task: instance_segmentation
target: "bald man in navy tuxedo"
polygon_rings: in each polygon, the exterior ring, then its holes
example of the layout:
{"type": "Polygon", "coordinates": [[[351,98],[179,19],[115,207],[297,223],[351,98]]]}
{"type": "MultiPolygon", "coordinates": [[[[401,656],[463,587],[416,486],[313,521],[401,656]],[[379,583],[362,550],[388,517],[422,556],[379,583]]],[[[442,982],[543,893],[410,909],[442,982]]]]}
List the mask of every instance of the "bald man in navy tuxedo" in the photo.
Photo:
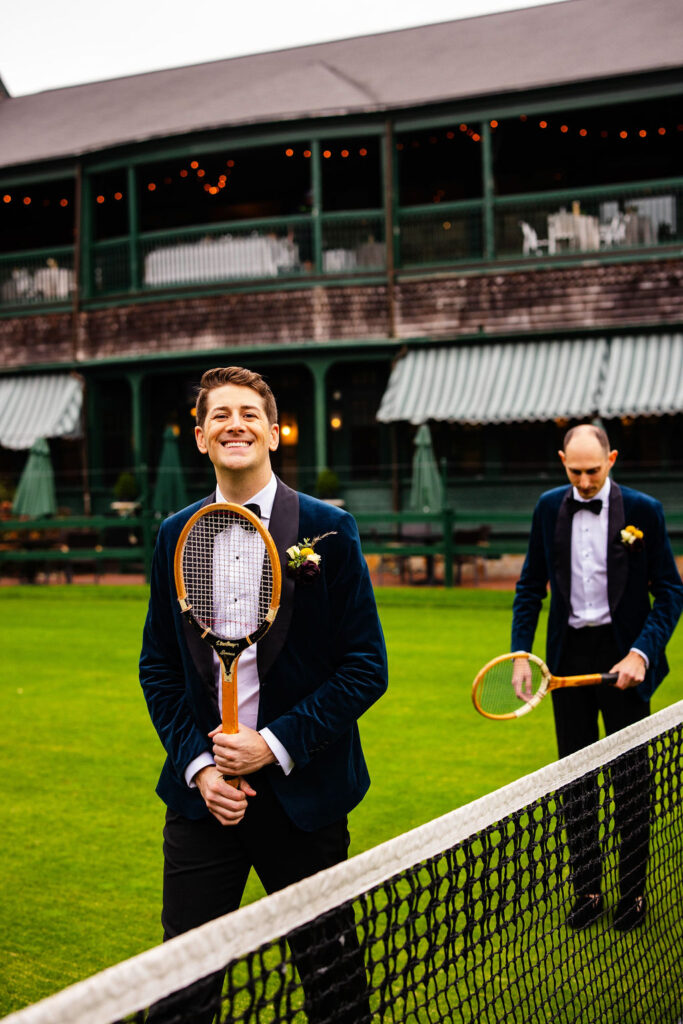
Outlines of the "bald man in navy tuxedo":
{"type": "MultiPolygon", "coordinates": [[[[559,757],[566,757],[599,739],[599,714],[609,735],[649,715],[651,695],[668,672],[665,648],[683,609],[683,588],[670,545],[661,503],[645,494],[616,484],[608,475],[618,456],[603,429],[586,423],[568,431],[559,455],[571,485],[544,492],[534,511],[528,551],[517,586],[513,606],[512,651],[531,651],[542,601],[551,589],[545,660],[554,675],[618,672],[617,685],[555,690],[552,697],[559,757]],[[622,533],[628,525],[637,528],[633,544],[622,533]]],[[[646,753],[630,754],[612,780],[616,796],[616,824],[620,834],[620,895],[613,926],[622,932],[642,924],[647,910],[645,890],[649,839],[649,772],[646,753]]],[[[591,780],[571,787],[565,797],[564,810],[575,899],[568,921],[572,927],[583,928],[595,921],[603,911],[597,787],[591,780]]],[[[516,660],[512,682],[521,693],[530,675],[527,661],[516,660]]]]}
{"type": "MultiPolygon", "coordinates": [[[[241,367],[227,367],[205,372],[197,399],[196,444],[215,467],[216,491],[162,523],[155,550],[149,606],[140,661],[140,679],[152,719],[167,754],[156,791],[167,806],[164,834],[164,940],[237,908],[252,865],[269,894],[346,858],[349,841],[347,815],[365,795],[370,781],[360,742],[357,720],[385,691],[387,684],[386,652],[374,596],[355,521],[348,513],[287,487],[271,473],[270,454],[279,444],[276,401],[263,377],[241,367]],[[220,731],[218,659],[181,616],[174,583],[173,556],[182,527],[203,504],[215,501],[255,505],[278,550],[284,574],[280,608],[269,633],[240,657],[238,676],[238,734],[228,736],[220,731]],[[314,552],[321,558],[312,579],[294,579],[287,573],[288,547],[325,534],[314,552]],[[239,787],[228,784],[226,777],[239,779],[239,787]]],[[[354,933],[332,943],[328,934],[305,930],[292,945],[304,987],[308,1020],[358,1024],[369,1019],[365,974],[354,933]]],[[[180,1019],[199,1024],[211,1021],[220,997],[220,977],[208,991],[206,1012],[187,1004],[180,1019]]],[[[149,1020],[169,1020],[173,1011],[156,1006],[149,1020]]],[[[352,918],[336,924],[354,928],[352,918]]]]}

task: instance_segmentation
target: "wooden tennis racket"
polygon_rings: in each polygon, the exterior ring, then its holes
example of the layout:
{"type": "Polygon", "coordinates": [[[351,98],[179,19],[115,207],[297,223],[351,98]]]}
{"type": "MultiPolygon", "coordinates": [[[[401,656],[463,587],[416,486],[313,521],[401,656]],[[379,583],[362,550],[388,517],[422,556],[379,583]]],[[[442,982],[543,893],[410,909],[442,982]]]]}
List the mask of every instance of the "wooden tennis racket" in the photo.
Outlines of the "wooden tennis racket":
{"type": "Polygon", "coordinates": [[[518,718],[528,713],[538,706],[547,693],[555,689],[593,685],[611,685],[617,682],[618,673],[604,674],[592,674],[562,677],[552,675],[546,664],[539,658],[526,652],[516,652],[502,655],[487,663],[478,673],[472,686],[472,700],[477,711],[487,718],[501,720],[518,718]],[[519,669],[515,673],[515,662],[527,660],[531,679],[521,680],[519,669]]]}
{"type": "MultiPolygon", "coordinates": [[[[235,734],[238,730],[237,697],[237,663],[241,654],[265,635],[275,618],[279,607],[281,587],[281,569],[278,554],[272,538],[259,519],[250,509],[231,503],[213,503],[200,508],[186,523],[177,542],[174,560],[175,583],[181,612],[218,655],[221,665],[222,689],[222,732],[235,734]]],[[[234,785],[238,780],[227,779],[234,785]]]]}

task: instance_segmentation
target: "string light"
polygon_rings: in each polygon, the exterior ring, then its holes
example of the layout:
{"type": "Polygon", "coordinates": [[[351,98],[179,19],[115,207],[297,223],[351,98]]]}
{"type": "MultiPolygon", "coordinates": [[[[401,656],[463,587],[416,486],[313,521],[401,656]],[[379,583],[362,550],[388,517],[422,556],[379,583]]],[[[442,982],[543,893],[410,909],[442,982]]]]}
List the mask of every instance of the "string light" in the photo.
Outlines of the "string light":
{"type": "Polygon", "coordinates": [[[341,152],[342,159],[343,158],[348,158],[349,154],[349,151],[345,149],[344,148],[341,152]]]}
{"type": "Polygon", "coordinates": [[[619,133],[619,137],[622,139],[626,139],[628,136],[628,132],[624,130],[623,130],[619,133]]]}
{"type": "Polygon", "coordinates": [[[561,125],[560,129],[562,133],[566,133],[569,131],[568,126],[563,124],[564,125],[561,125]]]}
{"type": "Polygon", "coordinates": [[[179,173],[181,178],[187,178],[189,173],[187,169],[183,168],[179,173]]]}
{"type": "Polygon", "coordinates": [[[325,159],[329,159],[331,156],[332,155],[330,150],[326,150],[323,152],[323,156],[325,159]]]}
{"type": "Polygon", "coordinates": [[[120,192],[116,192],[115,194],[114,192],[114,199],[118,201],[122,200],[123,196],[124,195],[120,192]]]}
{"type": "Polygon", "coordinates": [[[65,198],[60,199],[60,206],[64,208],[65,208],[69,205],[69,201],[65,198]]]}
{"type": "Polygon", "coordinates": [[[289,148],[285,151],[285,155],[288,157],[293,157],[294,155],[294,150],[290,148],[289,148]]]}
{"type": "Polygon", "coordinates": [[[99,204],[103,204],[105,202],[105,198],[104,195],[98,195],[96,198],[96,202],[99,204]]]}
{"type": "Polygon", "coordinates": [[[147,187],[150,192],[154,192],[156,189],[156,184],[152,182],[148,183],[147,187]]]}
{"type": "Polygon", "coordinates": [[[359,150],[359,154],[362,158],[363,157],[367,156],[367,149],[363,148],[362,148],[359,150]]]}
{"type": "Polygon", "coordinates": [[[539,122],[539,126],[541,129],[545,129],[548,125],[548,121],[543,120],[539,122]]]}
{"type": "Polygon", "coordinates": [[[27,196],[23,198],[23,201],[24,205],[28,205],[27,206],[31,204],[31,197],[27,196]]]}
{"type": "Polygon", "coordinates": [[[198,161],[195,160],[190,163],[190,167],[194,170],[198,169],[199,165],[198,161]]]}
{"type": "Polygon", "coordinates": [[[579,130],[579,135],[582,137],[586,137],[588,133],[586,129],[584,128],[583,128],[579,130]]]}
{"type": "Polygon", "coordinates": [[[7,204],[11,203],[13,197],[9,194],[5,194],[3,197],[3,202],[7,204]]]}
{"type": "Polygon", "coordinates": [[[490,123],[490,127],[494,129],[498,127],[499,123],[497,120],[491,120],[490,123]]]}
{"type": "Polygon", "coordinates": [[[311,157],[311,150],[307,149],[303,151],[303,154],[304,158],[308,158],[307,159],[311,157]]]}

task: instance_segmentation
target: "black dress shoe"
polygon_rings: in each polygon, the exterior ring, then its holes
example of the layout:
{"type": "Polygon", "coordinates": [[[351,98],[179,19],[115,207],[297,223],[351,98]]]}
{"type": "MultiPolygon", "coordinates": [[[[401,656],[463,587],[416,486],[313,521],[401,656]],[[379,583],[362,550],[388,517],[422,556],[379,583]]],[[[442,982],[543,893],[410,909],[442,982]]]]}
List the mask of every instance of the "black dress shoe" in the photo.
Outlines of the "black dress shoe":
{"type": "Polygon", "coordinates": [[[601,894],[592,894],[583,896],[577,897],[569,914],[567,920],[568,925],[572,928],[577,929],[582,929],[593,923],[599,918],[603,911],[603,902],[601,894]]]}
{"type": "Polygon", "coordinates": [[[613,925],[616,930],[623,932],[627,932],[642,925],[645,920],[647,912],[647,902],[645,896],[640,895],[633,897],[633,896],[620,899],[615,912],[613,925]]]}

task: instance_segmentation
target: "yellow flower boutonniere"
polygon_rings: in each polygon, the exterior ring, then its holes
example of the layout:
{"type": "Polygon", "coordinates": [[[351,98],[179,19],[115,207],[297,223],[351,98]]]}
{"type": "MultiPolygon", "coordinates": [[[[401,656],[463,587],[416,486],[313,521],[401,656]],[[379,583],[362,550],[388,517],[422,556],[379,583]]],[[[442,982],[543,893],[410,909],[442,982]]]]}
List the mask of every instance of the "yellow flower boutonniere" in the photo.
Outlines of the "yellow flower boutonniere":
{"type": "Polygon", "coordinates": [[[321,556],[314,550],[317,543],[326,537],[336,534],[336,531],[331,531],[312,539],[306,538],[286,550],[288,558],[287,569],[289,575],[302,584],[312,584],[320,574],[321,556]]]}
{"type": "Polygon", "coordinates": [[[630,550],[637,550],[642,548],[644,535],[643,531],[632,525],[627,525],[620,533],[622,543],[630,550]]]}

